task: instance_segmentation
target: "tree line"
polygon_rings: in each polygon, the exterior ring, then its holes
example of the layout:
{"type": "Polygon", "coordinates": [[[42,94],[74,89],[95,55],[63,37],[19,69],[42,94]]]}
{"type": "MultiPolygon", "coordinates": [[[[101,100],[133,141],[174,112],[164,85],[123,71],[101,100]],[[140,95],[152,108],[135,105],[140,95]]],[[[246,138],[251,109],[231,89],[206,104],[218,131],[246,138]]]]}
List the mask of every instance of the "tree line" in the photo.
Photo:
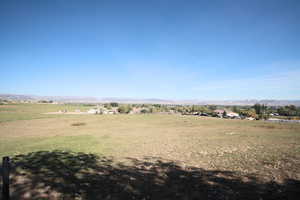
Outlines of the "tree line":
{"type": "Polygon", "coordinates": [[[119,113],[129,113],[134,109],[140,109],[140,113],[169,113],[192,114],[202,114],[204,113],[210,116],[214,116],[215,115],[214,111],[217,109],[222,109],[238,113],[242,117],[252,117],[258,119],[266,119],[270,117],[270,115],[290,116],[291,117],[296,116],[300,117],[300,108],[293,105],[281,106],[268,106],[264,104],[256,104],[252,106],[233,106],[211,105],[180,105],[158,104],[121,104],[114,102],[109,103],[105,103],[104,105],[108,110],[114,107],[118,108],[119,113]]]}

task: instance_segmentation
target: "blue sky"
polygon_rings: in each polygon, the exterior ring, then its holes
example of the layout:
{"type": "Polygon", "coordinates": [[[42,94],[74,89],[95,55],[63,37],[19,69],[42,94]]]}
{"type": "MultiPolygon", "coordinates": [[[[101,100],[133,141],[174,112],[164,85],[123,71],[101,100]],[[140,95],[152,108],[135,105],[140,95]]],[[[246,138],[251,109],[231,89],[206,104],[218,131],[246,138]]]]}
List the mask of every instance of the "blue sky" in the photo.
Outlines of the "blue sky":
{"type": "Polygon", "coordinates": [[[226,0],[222,1],[146,0],[126,1],[106,0],[72,0],[37,0],[29,1],[0,0],[0,93],[32,94],[39,95],[114,97],[218,100],[231,99],[300,99],[300,0],[295,0],[226,0]]]}

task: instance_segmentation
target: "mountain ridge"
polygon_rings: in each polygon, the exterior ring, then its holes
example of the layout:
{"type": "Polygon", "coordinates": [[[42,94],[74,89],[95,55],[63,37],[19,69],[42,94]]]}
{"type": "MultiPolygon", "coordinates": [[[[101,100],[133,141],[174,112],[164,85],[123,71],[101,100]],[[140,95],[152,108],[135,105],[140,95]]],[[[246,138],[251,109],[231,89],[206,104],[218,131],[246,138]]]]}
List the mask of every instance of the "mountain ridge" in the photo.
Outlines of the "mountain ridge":
{"type": "Polygon", "coordinates": [[[300,100],[286,100],[264,99],[259,100],[257,99],[235,100],[201,100],[197,99],[189,100],[175,100],[155,98],[131,98],[109,97],[98,98],[94,97],[67,96],[42,96],[36,95],[14,94],[0,94],[0,99],[4,100],[17,101],[33,101],[33,102],[41,100],[50,100],[61,103],[104,103],[108,102],[131,103],[136,103],[141,104],[139,103],[160,104],[179,104],[192,105],[190,104],[199,105],[209,105],[207,104],[216,105],[253,105],[256,103],[265,104],[271,106],[278,106],[291,105],[300,106],[300,100]]]}

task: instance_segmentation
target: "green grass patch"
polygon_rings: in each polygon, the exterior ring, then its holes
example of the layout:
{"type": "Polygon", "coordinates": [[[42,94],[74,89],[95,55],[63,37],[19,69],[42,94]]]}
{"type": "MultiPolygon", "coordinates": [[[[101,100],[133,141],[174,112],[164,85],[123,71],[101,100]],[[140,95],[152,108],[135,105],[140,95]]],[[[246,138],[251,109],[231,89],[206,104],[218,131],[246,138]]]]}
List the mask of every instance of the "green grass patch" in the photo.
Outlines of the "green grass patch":
{"type": "Polygon", "coordinates": [[[29,137],[21,138],[16,138],[2,139],[0,142],[0,156],[9,156],[27,153],[37,151],[48,151],[59,150],[80,152],[91,153],[99,153],[97,154],[107,153],[108,149],[106,144],[102,140],[98,140],[97,138],[90,135],[82,135],[78,136],[59,136],[44,138],[33,138],[29,137]]]}
{"type": "Polygon", "coordinates": [[[92,107],[90,105],[78,104],[79,105],[73,104],[10,104],[8,105],[0,105],[0,122],[14,121],[21,120],[41,119],[44,118],[55,118],[63,116],[61,115],[47,115],[43,113],[52,112],[57,112],[60,110],[64,110],[73,111],[77,110],[86,111],[92,107]]]}

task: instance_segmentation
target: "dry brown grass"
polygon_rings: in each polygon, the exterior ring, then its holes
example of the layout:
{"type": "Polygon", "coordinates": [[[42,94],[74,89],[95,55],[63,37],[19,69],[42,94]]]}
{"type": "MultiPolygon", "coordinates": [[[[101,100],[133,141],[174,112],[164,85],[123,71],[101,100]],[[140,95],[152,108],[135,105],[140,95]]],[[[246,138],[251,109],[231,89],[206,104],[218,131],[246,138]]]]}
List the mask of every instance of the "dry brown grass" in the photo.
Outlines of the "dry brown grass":
{"type": "Polygon", "coordinates": [[[71,126],[82,126],[86,125],[86,123],[80,122],[74,122],[76,123],[72,123],[71,126]]]}
{"type": "Polygon", "coordinates": [[[128,157],[140,159],[147,157],[158,157],[183,163],[187,165],[213,170],[217,169],[234,171],[242,173],[254,173],[261,177],[266,177],[270,179],[282,180],[287,178],[300,179],[300,126],[293,124],[268,124],[264,122],[256,121],[228,120],[191,116],[169,115],[91,115],[77,116],[65,116],[57,118],[24,120],[0,123],[0,151],[2,155],[10,155],[41,150],[55,149],[90,152],[112,156],[117,160],[121,161],[128,157]]]}

